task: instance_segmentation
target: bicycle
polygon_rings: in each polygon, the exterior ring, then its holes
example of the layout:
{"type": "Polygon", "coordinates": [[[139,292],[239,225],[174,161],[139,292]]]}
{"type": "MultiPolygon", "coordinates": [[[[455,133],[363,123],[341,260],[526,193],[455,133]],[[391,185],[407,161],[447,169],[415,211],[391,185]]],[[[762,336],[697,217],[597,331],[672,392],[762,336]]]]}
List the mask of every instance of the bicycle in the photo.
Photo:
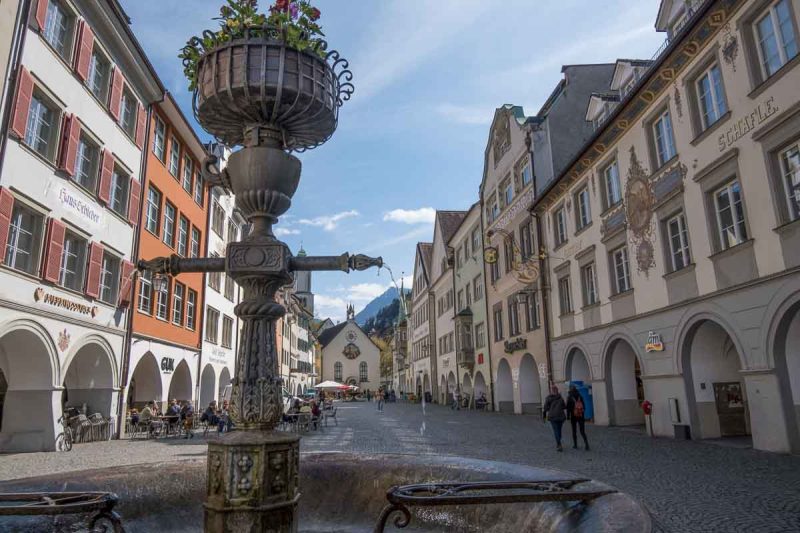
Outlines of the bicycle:
{"type": "Polygon", "coordinates": [[[62,414],[58,421],[61,424],[63,431],[59,433],[56,439],[56,447],[58,451],[71,451],[74,441],[72,431],[67,422],[64,415],[62,414]]]}

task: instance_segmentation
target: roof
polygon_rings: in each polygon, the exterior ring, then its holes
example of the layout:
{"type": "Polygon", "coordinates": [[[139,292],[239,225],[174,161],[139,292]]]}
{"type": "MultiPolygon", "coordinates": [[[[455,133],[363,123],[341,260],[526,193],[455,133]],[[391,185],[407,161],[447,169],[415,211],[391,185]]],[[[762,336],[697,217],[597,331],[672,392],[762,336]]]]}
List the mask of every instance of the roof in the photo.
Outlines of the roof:
{"type": "Polygon", "coordinates": [[[433,243],[418,243],[418,247],[420,252],[423,267],[426,277],[428,277],[428,271],[430,267],[432,260],[433,243]]]}
{"type": "Polygon", "coordinates": [[[327,346],[347,325],[349,321],[345,321],[325,330],[319,334],[318,339],[319,343],[323,348],[327,346]]]}
{"type": "Polygon", "coordinates": [[[448,243],[459,227],[461,223],[467,215],[467,211],[437,211],[436,214],[441,230],[443,241],[448,243]]]}

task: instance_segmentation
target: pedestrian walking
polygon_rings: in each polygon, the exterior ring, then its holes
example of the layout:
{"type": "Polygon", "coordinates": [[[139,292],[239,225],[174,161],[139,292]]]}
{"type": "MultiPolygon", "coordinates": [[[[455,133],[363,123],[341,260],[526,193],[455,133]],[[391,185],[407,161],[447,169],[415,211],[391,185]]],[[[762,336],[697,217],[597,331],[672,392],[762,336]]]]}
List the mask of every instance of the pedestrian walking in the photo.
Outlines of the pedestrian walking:
{"type": "Polygon", "coordinates": [[[545,417],[550,423],[553,431],[557,446],[557,451],[561,452],[563,449],[561,441],[562,437],[562,430],[563,424],[566,418],[566,405],[563,398],[559,392],[558,387],[554,385],[551,389],[551,394],[547,396],[544,407],[545,417]]]}
{"type": "Polygon", "coordinates": [[[371,402],[371,393],[369,389],[367,389],[366,394],[366,398],[368,402],[371,402]]]}
{"type": "Polygon", "coordinates": [[[567,416],[571,423],[573,448],[577,450],[577,436],[576,429],[579,429],[585,445],[585,450],[589,452],[590,448],[585,430],[585,405],[582,398],[575,385],[570,385],[568,393],[567,408],[567,416]]]}
{"type": "Polygon", "coordinates": [[[383,412],[384,396],[382,389],[378,389],[376,393],[377,409],[379,412],[383,412]]]}

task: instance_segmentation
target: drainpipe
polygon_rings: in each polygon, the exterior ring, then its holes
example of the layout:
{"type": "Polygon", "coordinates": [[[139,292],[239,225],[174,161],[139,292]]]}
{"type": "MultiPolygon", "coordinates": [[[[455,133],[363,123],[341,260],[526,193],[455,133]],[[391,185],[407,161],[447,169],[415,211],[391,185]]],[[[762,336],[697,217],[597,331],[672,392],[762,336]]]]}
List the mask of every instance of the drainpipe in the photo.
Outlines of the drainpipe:
{"type": "Polygon", "coordinates": [[[454,302],[453,315],[452,319],[454,323],[454,346],[456,361],[455,360],[457,390],[460,390],[460,370],[458,364],[458,351],[455,346],[458,342],[457,332],[455,328],[455,317],[458,311],[455,306],[458,302],[457,301],[456,277],[456,270],[457,260],[455,257],[455,249],[454,251],[454,264],[452,268],[453,272],[452,275],[452,283],[454,302]]]}
{"type": "MultiPolygon", "coordinates": [[[[481,257],[483,264],[482,268],[484,276],[483,280],[484,292],[483,298],[484,302],[486,320],[485,321],[486,326],[485,329],[487,335],[486,344],[486,351],[488,355],[489,363],[489,376],[491,392],[491,401],[492,409],[496,408],[495,399],[495,385],[493,377],[493,368],[491,350],[491,341],[489,324],[493,317],[489,314],[488,297],[488,286],[486,282],[486,264],[481,257]]],[[[480,216],[482,253],[486,248],[486,244],[484,240],[485,233],[484,216],[484,205],[481,201],[481,212],[480,216]]]]}
{"type": "Polygon", "coordinates": [[[28,25],[27,22],[30,18],[31,8],[31,0],[24,0],[17,13],[17,17],[14,28],[14,35],[12,39],[9,60],[4,77],[6,81],[5,103],[3,111],[1,131],[3,141],[0,145],[0,172],[2,172],[8,138],[8,126],[12,115],[21,58],[26,39],[28,25]]]}

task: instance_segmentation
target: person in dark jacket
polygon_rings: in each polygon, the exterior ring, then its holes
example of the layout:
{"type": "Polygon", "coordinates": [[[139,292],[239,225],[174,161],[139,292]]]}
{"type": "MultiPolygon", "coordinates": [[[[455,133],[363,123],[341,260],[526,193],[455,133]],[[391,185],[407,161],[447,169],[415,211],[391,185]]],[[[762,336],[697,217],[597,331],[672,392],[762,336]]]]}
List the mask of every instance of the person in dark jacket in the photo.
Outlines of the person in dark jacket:
{"type": "Polygon", "coordinates": [[[561,442],[562,436],[562,430],[563,424],[566,419],[566,405],[563,398],[559,392],[558,388],[554,385],[551,390],[551,394],[547,396],[543,410],[544,410],[546,418],[550,423],[553,431],[557,446],[557,451],[561,452],[563,449],[561,442]]]}
{"type": "Polygon", "coordinates": [[[585,408],[583,400],[575,385],[570,385],[568,394],[567,407],[567,416],[571,423],[573,448],[577,450],[577,438],[576,429],[579,428],[582,437],[587,451],[590,449],[585,430],[585,408]]]}

